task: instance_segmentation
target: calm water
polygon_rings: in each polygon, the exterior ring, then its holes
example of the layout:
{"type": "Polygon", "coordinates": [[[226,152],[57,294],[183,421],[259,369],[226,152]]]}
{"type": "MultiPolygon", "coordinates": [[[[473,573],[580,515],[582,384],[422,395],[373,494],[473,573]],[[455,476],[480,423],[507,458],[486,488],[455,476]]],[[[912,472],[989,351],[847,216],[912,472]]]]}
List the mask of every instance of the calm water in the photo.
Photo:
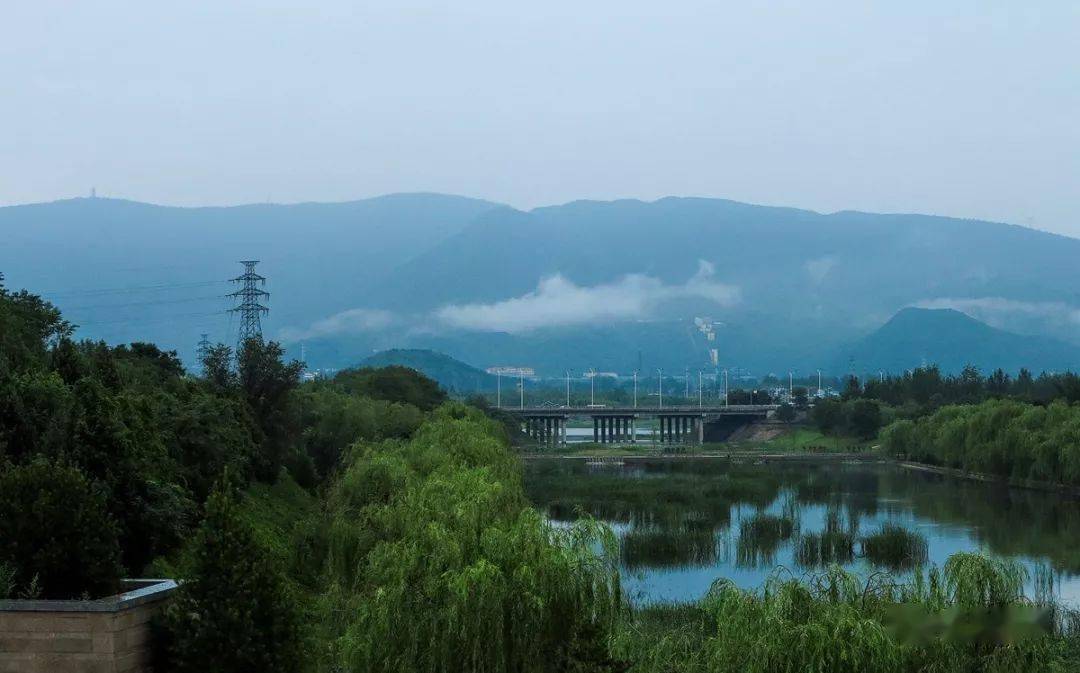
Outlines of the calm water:
{"type": "Polygon", "coordinates": [[[981,550],[1019,559],[1031,571],[1030,592],[1047,591],[1071,606],[1080,606],[1080,502],[1057,495],[997,486],[914,471],[889,464],[775,461],[767,464],[735,463],[721,459],[628,459],[623,466],[588,466],[583,460],[551,458],[527,461],[525,469],[526,488],[535,505],[556,521],[571,521],[581,510],[610,524],[619,536],[624,583],[632,599],[638,602],[691,600],[701,597],[716,578],[726,577],[747,588],[759,586],[778,565],[798,576],[814,573],[835,554],[842,565],[861,573],[890,568],[900,573],[924,552],[928,563],[941,566],[952,552],[981,550]],[[919,545],[900,556],[868,553],[862,541],[886,524],[896,524],[913,533],[919,545]],[[829,545],[821,558],[821,538],[841,540],[838,553],[829,545]]]}

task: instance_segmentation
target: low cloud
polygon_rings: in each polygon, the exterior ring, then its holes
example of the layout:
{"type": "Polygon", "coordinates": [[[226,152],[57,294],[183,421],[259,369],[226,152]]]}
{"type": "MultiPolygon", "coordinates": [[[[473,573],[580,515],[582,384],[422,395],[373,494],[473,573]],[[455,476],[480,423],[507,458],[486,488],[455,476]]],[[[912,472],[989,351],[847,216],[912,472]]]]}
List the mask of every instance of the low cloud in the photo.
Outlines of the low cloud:
{"type": "Polygon", "coordinates": [[[285,328],[281,330],[280,335],[283,341],[291,342],[345,334],[353,334],[376,331],[386,328],[394,323],[394,315],[387,311],[372,309],[355,308],[343,311],[318,321],[306,328],[285,328]]]}
{"type": "Polygon", "coordinates": [[[1059,301],[1030,302],[999,297],[956,298],[952,297],[940,297],[920,301],[913,305],[920,308],[948,308],[958,310],[990,324],[1000,326],[1007,324],[1010,320],[1020,318],[1036,319],[1059,325],[1069,325],[1080,324],[1080,308],[1059,301]]]}
{"type": "Polygon", "coordinates": [[[536,289],[522,296],[488,304],[447,305],[437,311],[436,316],[446,326],[479,331],[525,332],[545,327],[582,325],[602,321],[642,319],[648,317],[661,302],[674,299],[703,299],[724,306],[732,306],[740,301],[739,287],[716,282],[714,265],[700,260],[697,273],[683,285],[669,285],[654,277],[641,274],[627,275],[612,283],[593,286],[580,286],[558,274],[541,280],[536,289]]]}

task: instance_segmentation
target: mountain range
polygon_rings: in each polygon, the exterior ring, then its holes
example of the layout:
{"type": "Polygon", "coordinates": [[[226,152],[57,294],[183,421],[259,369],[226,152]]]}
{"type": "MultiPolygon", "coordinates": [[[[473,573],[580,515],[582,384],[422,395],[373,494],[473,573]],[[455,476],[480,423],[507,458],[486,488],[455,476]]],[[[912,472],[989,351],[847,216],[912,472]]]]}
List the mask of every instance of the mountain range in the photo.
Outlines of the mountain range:
{"type": "MultiPolygon", "coordinates": [[[[987,334],[971,328],[929,335],[931,342],[913,350],[894,340],[891,355],[864,341],[905,308],[953,309],[990,329],[1071,347],[1080,318],[1080,240],[1007,224],[922,215],[841,212],[829,214],[703,198],[577,202],[525,211],[482,200],[434,194],[401,194],[345,203],[263,204],[223,208],[179,208],[97,198],[0,208],[0,266],[10,287],[25,287],[55,301],[88,337],[112,341],[153,340],[175,349],[190,363],[201,332],[227,344],[236,338],[229,279],[241,272],[236,260],[257,258],[271,295],[263,329],[298,357],[303,342],[308,362],[317,367],[352,366],[374,352],[394,348],[430,348],[478,366],[521,365],[554,375],[564,371],[698,368],[715,364],[761,372],[820,368],[908,368],[935,354],[933,339],[950,341],[939,357],[960,358],[987,334]]],[[[1039,352],[1012,349],[1022,361],[1055,350],[1068,361],[1069,352],[1047,346],[1039,352]]]]}

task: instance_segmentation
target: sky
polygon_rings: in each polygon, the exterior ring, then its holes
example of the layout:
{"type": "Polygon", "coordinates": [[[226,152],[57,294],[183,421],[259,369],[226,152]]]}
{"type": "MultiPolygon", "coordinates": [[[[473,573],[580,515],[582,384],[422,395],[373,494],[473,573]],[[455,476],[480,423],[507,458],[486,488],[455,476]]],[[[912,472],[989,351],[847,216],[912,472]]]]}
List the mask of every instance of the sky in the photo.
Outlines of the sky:
{"type": "Polygon", "coordinates": [[[483,197],[525,209],[578,199],[657,198],[668,195],[710,196],[825,211],[918,212],[1005,221],[1080,237],[1080,3],[1060,0],[911,0],[902,3],[849,0],[806,2],[485,0],[356,2],[248,0],[180,3],[38,0],[6,5],[0,25],[0,205],[55,200],[89,193],[175,205],[347,200],[403,191],[432,191],[483,197]]]}

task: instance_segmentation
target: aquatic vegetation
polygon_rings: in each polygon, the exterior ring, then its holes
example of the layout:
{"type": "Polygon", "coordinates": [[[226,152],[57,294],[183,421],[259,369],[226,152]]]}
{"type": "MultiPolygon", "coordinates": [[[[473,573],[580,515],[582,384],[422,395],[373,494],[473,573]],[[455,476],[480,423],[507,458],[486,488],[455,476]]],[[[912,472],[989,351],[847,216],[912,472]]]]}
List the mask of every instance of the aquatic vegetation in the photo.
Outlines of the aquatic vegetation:
{"type": "Polygon", "coordinates": [[[862,554],[874,564],[895,571],[907,570],[924,565],[928,560],[928,544],[925,536],[894,524],[886,523],[876,532],[861,538],[862,554]]]}
{"type": "Polygon", "coordinates": [[[781,543],[790,539],[795,529],[795,522],[789,518],[762,513],[758,513],[752,517],[741,522],[736,552],[738,565],[742,567],[756,567],[774,565],[775,555],[781,543]]]}
{"type": "Polygon", "coordinates": [[[1017,565],[976,554],[959,554],[951,558],[943,573],[929,577],[919,573],[908,583],[899,583],[892,577],[876,575],[864,580],[835,566],[804,583],[776,573],[759,590],[741,590],[728,580],[719,580],[704,599],[695,604],[644,607],[635,611],[613,639],[613,656],[635,663],[633,671],[644,673],[771,673],[775,671],[871,672],[932,671],[939,673],[990,671],[1002,673],[1072,671],[1080,659],[1076,633],[1067,627],[1027,620],[1031,613],[1022,596],[1015,594],[1017,565]],[[1016,637],[1006,639],[990,637],[994,623],[1016,637]],[[989,620],[986,609],[994,605],[1008,610],[989,620]],[[925,632],[924,625],[933,623],[933,632],[925,632]]]}
{"type": "Polygon", "coordinates": [[[795,557],[796,563],[805,568],[820,567],[835,563],[843,564],[849,563],[854,559],[855,549],[855,536],[845,531],[838,530],[804,534],[799,537],[795,550],[795,557]]]}
{"type": "Polygon", "coordinates": [[[709,566],[716,562],[718,554],[718,546],[715,532],[710,528],[695,527],[690,524],[674,528],[668,528],[647,526],[641,527],[635,526],[620,539],[620,559],[623,567],[630,571],[648,568],[683,567],[688,566],[709,566]]]}

